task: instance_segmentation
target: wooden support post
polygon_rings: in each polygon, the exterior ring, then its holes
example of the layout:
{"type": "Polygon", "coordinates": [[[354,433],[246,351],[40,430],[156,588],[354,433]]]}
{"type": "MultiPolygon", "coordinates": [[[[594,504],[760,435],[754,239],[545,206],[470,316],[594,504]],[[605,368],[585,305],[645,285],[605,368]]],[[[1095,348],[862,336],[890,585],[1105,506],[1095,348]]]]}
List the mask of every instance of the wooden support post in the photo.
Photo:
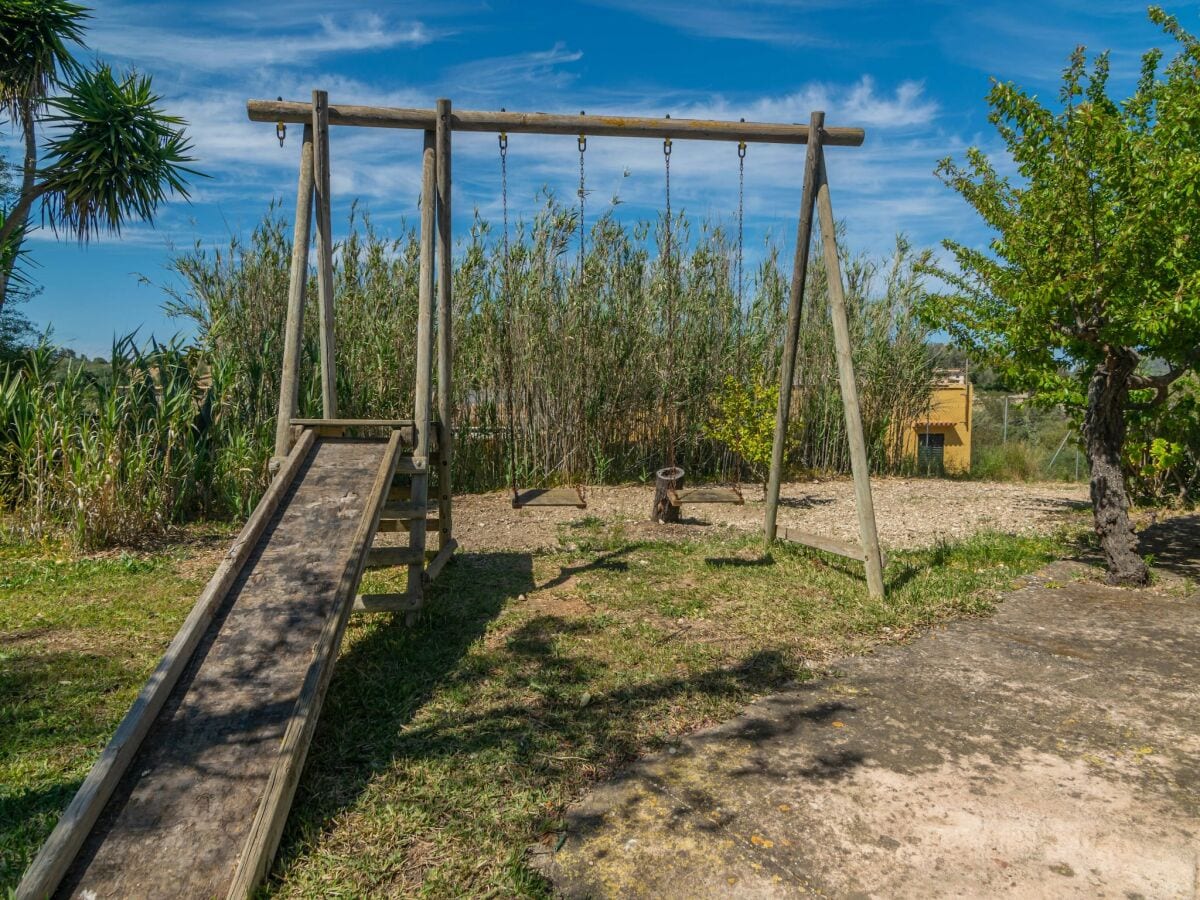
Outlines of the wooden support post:
{"type": "Polygon", "coordinates": [[[453,451],[453,409],[452,384],[453,362],[453,324],[452,291],[453,281],[451,191],[452,180],[451,157],[451,101],[440,98],[437,102],[436,156],[437,168],[437,215],[438,235],[437,258],[438,344],[437,367],[439,436],[438,455],[439,546],[443,550],[453,544],[451,468],[453,451]]]}
{"type": "Polygon", "coordinates": [[[313,146],[313,129],[311,124],[306,123],[303,130],[288,296],[284,338],[283,360],[276,428],[274,460],[276,464],[288,455],[291,445],[291,421],[298,413],[299,373],[302,349],[303,318],[308,270],[308,253],[310,240],[314,181],[313,146]]]}
{"type": "Polygon", "coordinates": [[[320,309],[320,368],[322,395],[322,410],[324,418],[337,418],[337,408],[335,364],[333,250],[331,227],[330,169],[329,146],[329,108],[327,91],[314,91],[312,103],[313,126],[315,133],[314,166],[316,203],[318,290],[320,309]]]}
{"type": "Polygon", "coordinates": [[[856,505],[869,592],[872,597],[884,597],[883,568],[869,477],[869,466],[853,365],[851,345],[836,238],[836,225],[833,214],[823,152],[818,148],[816,205],[819,217],[840,385],[849,444],[856,505]]]}
{"type": "MultiPolygon", "coordinates": [[[[428,456],[430,444],[432,358],[432,328],[435,279],[434,262],[436,227],[436,137],[434,131],[426,131],[423,150],[419,248],[419,302],[416,343],[414,410],[416,433],[414,457],[424,459],[428,456]]],[[[428,471],[412,475],[412,502],[423,509],[428,505],[428,471]]],[[[410,548],[423,553],[426,541],[426,521],[424,517],[413,520],[410,529],[410,548]]],[[[407,593],[420,598],[423,586],[423,556],[422,562],[410,564],[407,593]]]]}
{"type": "Polygon", "coordinates": [[[765,500],[764,534],[768,545],[776,539],[777,513],[790,413],[798,339],[801,321],[811,239],[816,177],[824,118],[824,111],[815,111],[811,114],[809,130],[811,136],[807,147],[803,186],[790,291],[787,326],[781,363],[780,388],[770,470],[765,500]]]}

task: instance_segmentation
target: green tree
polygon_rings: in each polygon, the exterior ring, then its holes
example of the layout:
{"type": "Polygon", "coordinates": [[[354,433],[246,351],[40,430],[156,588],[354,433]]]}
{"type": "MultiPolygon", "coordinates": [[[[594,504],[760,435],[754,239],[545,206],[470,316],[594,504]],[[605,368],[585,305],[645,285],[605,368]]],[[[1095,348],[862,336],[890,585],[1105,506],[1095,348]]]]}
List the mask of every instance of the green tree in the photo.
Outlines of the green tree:
{"type": "Polygon", "coordinates": [[[149,220],[171,192],[187,198],[185,177],[196,172],[186,167],[190,145],[183,133],[184,121],[161,111],[149,77],[134,72],[118,75],[103,62],[84,67],[72,57],[72,47],[83,47],[84,22],[91,16],[85,7],[62,0],[5,0],[0,5],[0,114],[21,138],[24,152],[14,199],[0,214],[0,314],[17,273],[24,237],[32,226],[30,212],[40,202],[44,221],[84,242],[98,230],[118,232],[130,219],[149,220]],[[39,149],[39,131],[50,131],[39,149]]]}
{"type": "Polygon", "coordinates": [[[987,251],[944,241],[958,266],[932,270],[952,288],[925,301],[925,317],[997,367],[1009,383],[1025,385],[1047,402],[1064,402],[1082,413],[1082,430],[1092,471],[1090,490],[1096,527],[1112,582],[1142,584],[1149,578],[1130,522],[1122,453],[1130,411],[1164,403],[1175,381],[1198,365],[1200,340],[1200,43],[1162,10],[1152,6],[1148,15],[1175,40],[1179,51],[1164,68],[1160,50],[1146,52],[1134,94],[1119,104],[1108,96],[1108,54],[1099,55],[1089,69],[1083,47],[1076,48],[1064,73],[1060,109],[1052,110],[1012,83],[994,83],[988,97],[990,116],[1016,169],[1005,175],[977,147],[968,151],[965,164],[943,159],[936,173],[971,204],[994,233],[987,251]]]}

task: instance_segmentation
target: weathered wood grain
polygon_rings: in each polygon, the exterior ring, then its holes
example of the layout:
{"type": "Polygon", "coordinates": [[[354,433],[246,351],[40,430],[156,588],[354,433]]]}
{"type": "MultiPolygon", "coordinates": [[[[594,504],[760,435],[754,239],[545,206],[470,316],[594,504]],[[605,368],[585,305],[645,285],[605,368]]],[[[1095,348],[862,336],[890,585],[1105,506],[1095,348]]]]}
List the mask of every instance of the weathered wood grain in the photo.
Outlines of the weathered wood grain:
{"type": "Polygon", "coordinates": [[[813,111],[810,118],[810,130],[814,136],[807,148],[793,265],[793,275],[790,284],[788,312],[780,374],[780,387],[764,511],[764,536],[768,545],[776,539],[778,504],[790,416],[798,342],[810,253],[818,162],[821,147],[824,111],[813,111]]]}
{"type": "Polygon", "coordinates": [[[307,279],[314,189],[313,132],[311,123],[305,123],[302,142],[286,315],[283,358],[275,443],[275,458],[285,457],[290,447],[291,439],[289,420],[298,410],[299,378],[303,331],[303,317],[307,279]]]}
{"type": "Polygon", "coordinates": [[[836,233],[836,228],[823,152],[818,147],[816,207],[820,226],[839,379],[839,383],[849,446],[857,512],[869,593],[874,597],[883,597],[885,593],[882,562],[869,475],[869,466],[856,383],[836,233]]]}
{"type": "Polygon", "coordinates": [[[289,453],[263,497],[213,575],[168,649],[31,865],[17,889],[18,899],[40,900],[54,892],[137,753],[154,722],[168,700],[232,586],[250,558],[313,447],[313,434],[303,434],[289,453]]]}
{"type": "MultiPolygon", "coordinates": [[[[831,537],[802,531],[794,528],[785,527],[779,536],[787,542],[800,544],[862,562],[866,559],[861,545],[831,537]]],[[[882,564],[886,567],[886,557],[881,553],[882,564]]]]}
{"type": "Polygon", "coordinates": [[[353,607],[352,612],[356,614],[382,612],[395,612],[414,613],[420,610],[423,600],[422,596],[416,596],[406,593],[381,593],[377,594],[363,594],[356,597],[353,607]]]}
{"type": "MultiPolygon", "coordinates": [[[[413,410],[417,429],[413,459],[424,467],[411,476],[411,500],[420,507],[428,506],[428,473],[427,458],[431,448],[432,413],[433,329],[435,278],[436,210],[436,133],[431,130],[425,132],[422,162],[422,185],[420,219],[418,307],[413,410]]],[[[406,593],[419,597],[423,590],[424,551],[426,542],[426,519],[419,518],[412,521],[409,528],[410,546],[420,554],[416,561],[410,563],[406,593]]]]}
{"type": "Polygon", "coordinates": [[[327,92],[317,90],[313,92],[311,105],[309,110],[315,134],[314,151],[314,178],[317,243],[317,279],[319,307],[320,372],[322,392],[322,412],[325,418],[337,418],[334,317],[333,246],[331,218],[329,135],[329,108],[327,92]]]}
{"type": "Polygon", "coordinates": [[[364,556],[363,522],[382,500],[388,478],[378,483],[378,497],[369,496],[389,446],[382,442],[321,440],[304,463],[211,622],[185,670],[63,881],[61,894],[93,898],[209,897],[226,895],[308,675],[314,651],[330,619],[353,594],[345,573],[364,556]]]}
{"type": "MultiPolygon", "coordinates": [[[[809,124],[795,124],[599,115],[564,115],[541,113],[457,110],[451,114],[451,127],[457,131],[525,133],[630,137],[661,139],[665,138],[768,143],[805,144],[810,138],[809,124]]],[[[415,109],[336,104],[330,106],[330,123],[334,125],[429,130],[436,128],[437,112],[432,109],[415,109]]],[[[246,103],[250,121],[271,122],[305,122],[310,108],[308,104],[290,101],[252,99],[246,103]]],[[[861,146],[866,133],[860,128],[832,127],[823,130],[822,142],[829,146],[861,146]]]]}
{"type": "Polygon", "coordinates": [[[436,151],[437,216],[437,365],[438,421],[435,429],[438,451],[439,546],[445,548],[452,540],[452,504],[453,406],[452,383],[453,372],[452,305],[453,275],[453,243],[451,193],[452,178],[451,149],[452,142],[451,103],[448,99],[438,99],[437,106],[436,151]]]}
{"type": "Polygon", "coordinates": [[[334,608],[327,616],[311,655],[307,672],[262,796],[248,837],[241,852],[232,884],[227,894],[228,900],[249,898],[266,873],[278,845],[321,709],[365,564],[364,555],[369,546],[401,451],[402,439],[400,432],[393,431],[364,501],[343,570],[334,591],[334,608]]]}

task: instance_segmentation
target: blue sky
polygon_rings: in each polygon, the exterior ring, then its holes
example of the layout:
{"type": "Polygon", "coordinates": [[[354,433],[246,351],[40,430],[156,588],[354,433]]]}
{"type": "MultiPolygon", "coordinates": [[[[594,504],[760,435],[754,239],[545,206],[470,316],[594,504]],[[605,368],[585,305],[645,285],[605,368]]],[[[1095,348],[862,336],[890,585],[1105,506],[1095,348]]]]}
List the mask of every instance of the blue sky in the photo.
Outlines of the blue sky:
{"type": "MultiPolygon", "coordinates": [[[[153,226],[138,225],[85,247],[36,231],[31,244],[43,293],[24,307],[29,318],[81,353],[106,355],[115,331],[168,336],[184,326],[164,316],[160,288],[172,252],[248,234],[274,197],[293,209],[299,128],[281,150],[269,125],[248,123],[244,102],[250,98],[308,99],[314,87],[327,89],[333,102],[429,107],[442,95],[461,108],[688,116],[796,122],[822,107],[830,124],[866,127],[865,146],[827,152],[834,205],[854,250],[884,253],[900,230],[922,247],[948,236],[976,244],[987,240],[966,206],[931,175],[937,159],[975,145],[996,151],[983,100],[991,77],[1013,80],[1051,99],[1067,55],[1077,43],[1112,51],[1115,85],[1130,86],[1145,48],[1167,45],[1139,3],[1104,0],[897,3],[886,0],[595,0],[591,2],[378,2],[340,5],[310,0],[139,2],[96,2],[87,52],[152,74],[166,107],[189,120],[198,167],[212,177],[196,182],[191,202],[171,202],[153,226]]],[[[384,231],[415,215],[420,138],[416,132],[334,129],[331,139],[335,223],[358,197],[384,231]]],[[[649,216],[662,204],[662,156],[659,142],[594,138],[587,154],[593,211],[619,194],[623,216],[649,216]]],[[[756,247],[773,234],[791,250],[803,158],[801,147],[750,146],[746,179],[748,241],[756,247]]],[[[730,217],[736,204],[737,162],[733,145],[677,141],[672,159],[673,203],[695,216],[730,217]]],[[[514,135],[510,141],[510,193],[514,216],[533,208],[542,185],[570,195],[578,164],[573,138],[514,135]]],[[[494,135],[455,135],[456,218],[498,215],[498,175],[494,135]]],[[[1200,30],[1197,2],[1167,5],[1193,31],[1200,30]]],[[[11,135],[4,135],[4,151],[13,156],[11,135]]]]}

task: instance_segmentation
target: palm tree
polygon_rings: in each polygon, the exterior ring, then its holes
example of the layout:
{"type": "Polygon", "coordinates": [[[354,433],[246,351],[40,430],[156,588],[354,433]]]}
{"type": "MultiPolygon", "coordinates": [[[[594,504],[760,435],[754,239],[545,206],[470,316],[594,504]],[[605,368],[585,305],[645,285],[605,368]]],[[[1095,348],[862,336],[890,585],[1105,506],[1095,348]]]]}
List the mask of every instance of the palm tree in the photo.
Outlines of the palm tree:
{"type": "Polygon", "coordinates": [[[118,75],[102,62],[85,68],[74,59],[71,48],[83,46],[84,23],[91,15],[85,7],[65,0],[4,0],[0,7],[0,113],[23,138],[24,155],[15,202],[0,212],[0,314],[14,276],[34,205],[41,202],[45,222],[85,242],[100,229],[118,233],[129,219],[151,220],[161,202],[172,193],[187,198],[186,176],[200,174],[187,167],[191,145],[183,134],[184,120],[161,111],[149,77],[133,72],[118,75]],[[38,128],[47,126],[51,132],[39,154],[38,128]]]}

